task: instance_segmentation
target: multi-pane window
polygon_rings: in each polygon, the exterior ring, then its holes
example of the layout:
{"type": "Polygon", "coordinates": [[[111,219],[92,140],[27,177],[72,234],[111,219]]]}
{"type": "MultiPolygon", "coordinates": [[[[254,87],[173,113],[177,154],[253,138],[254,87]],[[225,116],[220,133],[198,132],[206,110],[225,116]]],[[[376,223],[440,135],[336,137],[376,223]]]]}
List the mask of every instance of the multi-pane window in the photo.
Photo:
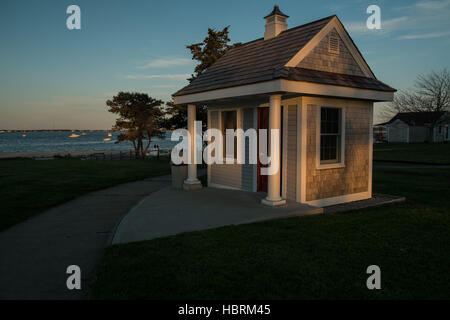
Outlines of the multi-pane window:
{"type": "Polygon", "coordinates": [[[322,107],[320,117],[320,164],[335,163],[340,162],[340,156],[341,134],[341,108],[322,107]]]}
{"type": "Polygon", "coordinates": [[[237,128],[237,112],[235,111],[223,111],[222,114],[222,134],[224,138],[223,141],[223,152],[224,158],[231,158],[236,159],[237,157],[237,138],[238,137],[234,136],[234,150],[233,155],[227,155],[226,152],[226,129],[231,129],[236,130],[237,128]]]}

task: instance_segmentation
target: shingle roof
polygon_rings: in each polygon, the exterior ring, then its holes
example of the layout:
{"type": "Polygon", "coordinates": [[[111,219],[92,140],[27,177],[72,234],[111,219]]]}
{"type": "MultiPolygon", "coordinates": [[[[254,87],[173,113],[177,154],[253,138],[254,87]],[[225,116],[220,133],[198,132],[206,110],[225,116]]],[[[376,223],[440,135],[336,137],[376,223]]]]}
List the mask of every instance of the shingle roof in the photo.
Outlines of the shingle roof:
{"type": "Polygon", "coordinates": [[[280,70],[280,78],[297,81],[302,81],[325,84],[337,85],[356,88],[375,90],[382,91],[395,92],[395,89],[374,78],[370,78],[345,74],[341,74],[302,68],[285,67],[280,70]]]}
{"type": "Polygon", "coordinates": [[[443,116],[445,112],[441,111],[442,112],[406,112],[398,113],[390,120],[385,124],[389,124],[393,122],[398,119],[406,123],[411,126],[422,126],[436,122],[438,120],[443,116]]]}
{"type": "Polygon", "coordinates": [[[386,91],[394,91],[396,90],[375,79],[312,70],[301,68],[284,67],[287,62],[311,40],[336,15],[333,15],[313,22],[283,31],[276,37],[266,40],[262,38],[241,45],[231,49],[215,63],[189,84],[177,92],[172,96],[179,96],[213,90],[256,83],[280,78],[299,81],[304,81],[386,91]]]}
{"type": "Polygon", "coordinates": [[[274,8],[272,12],[268,15],[263,18],[267,18],[274,15],[278,15],[283,16],[287,18],[289,17],[289,16],[285,14],[280,10],[278,5],[274,5],[274,8]]]}

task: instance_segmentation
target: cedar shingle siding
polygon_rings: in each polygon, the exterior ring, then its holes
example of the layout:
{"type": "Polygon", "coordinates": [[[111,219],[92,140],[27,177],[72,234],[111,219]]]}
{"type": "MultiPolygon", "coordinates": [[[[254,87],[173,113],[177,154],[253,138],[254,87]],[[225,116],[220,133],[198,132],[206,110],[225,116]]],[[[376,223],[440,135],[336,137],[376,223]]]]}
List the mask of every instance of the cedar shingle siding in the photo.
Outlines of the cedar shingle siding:
{"type": "Polygon", "coordinates": [[[287,148],[287,162],[286,187],[286,199],[296,201],[296,192],[297,170],[297,105],[289,105],[287,108],[288,115],[287,118],[287,142],[285,147],[287,148]]]}
{"type": "MultiPolygon", "coordinates": [[[[248,143],[248,139],[246,139],[245,162],[246,164],[242,165],[238,164],[216,164],[210,165],[210,182],[217,185],[225,186],[248,191],[253,191],[254,171],[254,165],[248,164],[249,151],[248,143]]],[[[244,108],[242,111],[243,120],[242,118],[243,129],[246,130],[254,126],[253,122],[254,116],[253,117],[254,108],[244,108]]],[[[210,110],[210,123],[212,128],[220,129],[219,118],[220,120],[219,114],[221,110],[210,110]]]]}
{"type": "Polygon", "coordinates": [[[356,101],[344,101],[340,104],[345,106],[345,167],[341,168],[325,169],[316,169],[316,123],[317,109],[320,105],[312,104],[307,104],[307,139],[306,200],[309,201],[368,191],[369,167],[369,161],[370,121],[372,102],[356,101]]]}
{"type": "Polygon", "coordinates": [[[364,75],[359,66],[335,29],[334,29],[327,35],[321,41],[297,66],[303,68],[336,73],[359,76],[363,77],[364,75]],[[338,38],[339,44],[339,53],[330,53],[328,48],[330,36],[338,38]]]}

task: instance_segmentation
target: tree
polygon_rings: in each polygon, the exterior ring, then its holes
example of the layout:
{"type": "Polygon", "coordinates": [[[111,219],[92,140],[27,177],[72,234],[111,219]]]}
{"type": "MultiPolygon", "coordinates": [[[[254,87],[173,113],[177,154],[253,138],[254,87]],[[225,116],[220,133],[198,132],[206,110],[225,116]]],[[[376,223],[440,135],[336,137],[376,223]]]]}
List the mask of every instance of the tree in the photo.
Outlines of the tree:
{"type": "MultiPolygon", "coordinates": [[[[182,128],[186,127],[187,123],[187,107],[182,105],[176,105],[171,101],[166,103],[165,112],[165,118],[163,122],[163,127],[168,130],[174,130],[178,128],[182,128]]],[[[207,110],[205,106],[199,105],[196,108],[196,121],[202,121],[202,130],[207,130],[207,110]]]]}
{"type": "Polygon", "coordinates": [[[413,89],[402,91],[397,94],[396,95],[392,103],[388,104],[383,113],[386,118],[390,118],[398,112],[431,112],[450,111],[450,73],[446,68],[438,72],[433,71],[426,75],[419,75],[417,78],[413,89]]]}
{"type": "MultiPolygon", "coordinates": [[[[230,45],[229,32],[229,25],[220,31],[209,28],[207,37],[201,42],[185,46],[191,51],[192,59],[198,61],[198,63],[194,70],[194,72],[188,80],[191,82],[220,58],[230,49],[241,44],[237,43],[230,45]]],[[[187,121],[187,108],[184,106],[178,106],[171,102],[167,102],[166,105],[165,112],[166,118],[163,125],[165,129],[172,130],[179,128],[186,127],[187,121]]],[[[196,105],[196,116],[197,120],[202,121],[202,127],[205,131],[207,127],[207,113],[206,106],[200,105],[196,105]]]]}
{"type": "Polygon", "coordinates": [[[202,42],[189,45],[185,46],[191,51],[193,61],[197,59],[198,63],[194,70],[195,74],[192,74],[188,80],[191,82],[195,79],[204,71],[208,68],[227,52],[230,49],[236,46],[240,46],[240,43],[236,43],[232,45],[229,44],[230,40],[229,35],[229,25],[222,30],[218,31],[210,28],[208,28],[208,35],[202,42]]]}
{"type": "Polygon", "coordinates": [[[118,142],[125,141],[130,141],[134,146],[136,157],[144,158],[149,149],[152,137],[161,134],[161,126],[163,119],[163,113],[160,107],[163,103],[163,101],[155,99],[144,93],[131,92],[120,92],[110,100],[105,103],[109,106],[109,112],[120,115],[116,121],[114,129],[119,131],[126,130],[126,133],[121,133],[118,137],[118,142]],[[144,146],[144,140],[147,140],[147,144],[144,146]]]}

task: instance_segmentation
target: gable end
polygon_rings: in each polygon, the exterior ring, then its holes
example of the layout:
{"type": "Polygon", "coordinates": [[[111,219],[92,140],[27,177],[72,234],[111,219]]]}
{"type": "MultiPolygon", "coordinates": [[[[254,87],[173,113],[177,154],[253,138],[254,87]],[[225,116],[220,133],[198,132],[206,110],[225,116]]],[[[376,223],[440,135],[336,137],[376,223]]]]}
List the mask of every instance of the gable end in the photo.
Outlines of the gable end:
{"type": "Polygon", "coordinates": [[[364,76],[363,72],[344,43],[335,29],[331,30],[307,56],[301,60],[297,67],[322,71],[359,76],[364,76]]]}
{"type": "MultiPolygon", "coordinates": [[[[376,78],[365,60],[351,38],[338,18],[335,15],[320,32],[319,32],[300,50],[285,64],[285,67],[300,67],[336,73],[342,73],[343,71],[337,71],[327,68],[326,63],[319,57],[315,57],[315,59],[309,58],[306,62],[306,64],[310,64],[308,67],[300,65],[302,61],[316,50],[316,54],[320,51],[320,54],[336,54],[341,55],[344,47],[347,56],[342,58],[348,59],[345,61],[341,61],[351,66],[352,71],[345,71],[346,74],[361,76],[376,79],[376,78]],[[335,35],[339,40],[339,44],[330,50],[330,33],[334,39],[335,35]],[[337,47],[339,47],[339,53],[337,53],[337,47]],[[320,49],[326,48],[325,52],[320,49]],[[321,60],[318,63],[317,59],[321,60]],[[321,61],[321,66],[319,67],[321,61]]],[[[329,62],[333,62],[333,66],[337,67],[336,61],[327,61],[329,62]]]]}

